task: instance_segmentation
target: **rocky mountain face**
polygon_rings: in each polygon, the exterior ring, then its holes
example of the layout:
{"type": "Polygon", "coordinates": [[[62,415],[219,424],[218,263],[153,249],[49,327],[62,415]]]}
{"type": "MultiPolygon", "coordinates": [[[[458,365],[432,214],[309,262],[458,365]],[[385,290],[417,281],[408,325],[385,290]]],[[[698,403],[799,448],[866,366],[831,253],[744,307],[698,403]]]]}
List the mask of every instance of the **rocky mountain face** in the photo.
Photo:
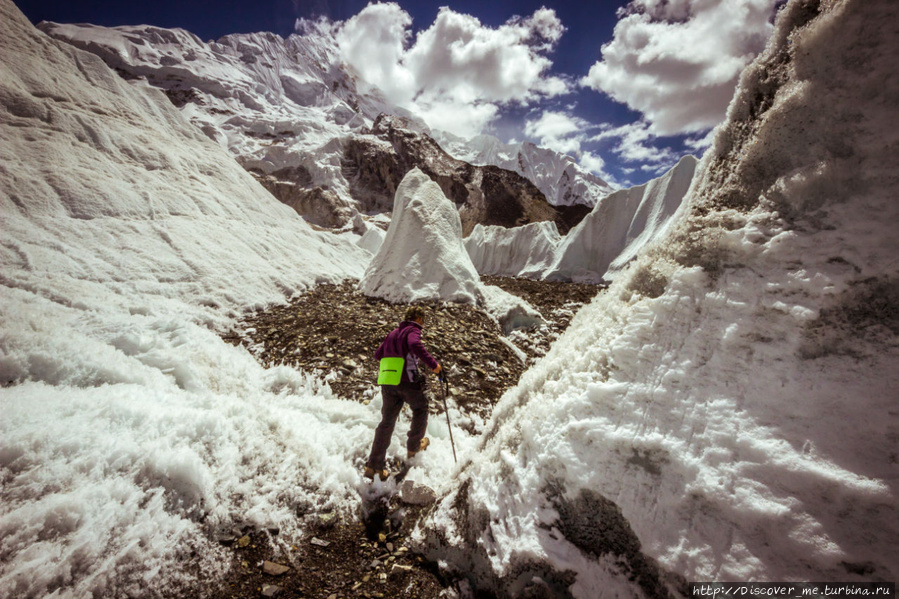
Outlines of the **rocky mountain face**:
{"type": "Polygon", "coordinates": [[[409,119],[381,114],[373,124],[368,135],[356,135],[345,144],[344,169],[352,194],[360,200],[362,211],[378,211],[390,209],[398,185],[407,172],[417,167],[439,185],[446,196],[457,205],[466,237],[477,223],[510,227],[543,221],[555,221],[561,230],[566,231],[570,228],[565,216],[570,213],[549,204],[541,191],[528,180],[515,172],[494,166],[475,166],[452,157],[429,135],[415,130],[409,119]]]}
{"type": "Polygon", "coordinates": [[[335,229],[347,226],[355,213],[390,212],[396,187],[407,172],[417,166],[434,179],[459,208],[465,235],[478,223],[511,226],[552,219],[564,233],[587,213],[594,202],[589,194],[573,202],[570,189],[564,193],[544,184],[539,188],[523,175],[507,169],[506,164],[475,166],[450,156],[429,134],[428,128],[405,110],[388,104],[377,92],[361,93],[353,76],[344,69],[331,31],[325,25],[308,25],[305,32],[284,38],[271,33],[235,34],[205,43],[188,31],[144,26],[108,28],[86,25],[39,24],[39,28],[51,36],[94,53],[126,79],[162,89],[181,113],[207,136],[224,147],[277,198],[316,225],[335,229]],[[555,207],[547,199],[561,196],[568,198],[555,207]]]}
{"type": "Polygon", "coordinates": [[[544,194],[553,206],[587,207],[587,211],[616,189],[604,180],[584,169],[570,156],[537,146],[531,142],[505,143],[492,135],[480,135],[470,139],[464,139],[443,131],[434,131],[433,136],[443,148],[456,157],[476,165],[493,165],[515,171],[534,183],[544,194]]]}

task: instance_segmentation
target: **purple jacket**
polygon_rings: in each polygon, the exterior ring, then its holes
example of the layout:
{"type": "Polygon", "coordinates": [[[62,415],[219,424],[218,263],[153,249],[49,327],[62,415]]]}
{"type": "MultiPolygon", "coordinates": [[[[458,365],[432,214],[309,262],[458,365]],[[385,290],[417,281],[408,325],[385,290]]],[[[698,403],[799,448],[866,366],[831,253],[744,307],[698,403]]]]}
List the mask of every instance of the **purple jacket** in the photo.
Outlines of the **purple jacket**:
{"type": "MultiPolygon", "coordinates": [[[[417,322],[409,321],[404,321],[395,329],[388,334],[375,353],[375,359],[379,360],[385,357],[402,357],[406,359],[406,372],[417,369],[418,359],[422,360],[429,369],[433,370],[438,366],[437,362],[427,351],[421,341],[422,327],[417,322]]],[[[407,383],[408,375],[402,380],[407,383]]]]}

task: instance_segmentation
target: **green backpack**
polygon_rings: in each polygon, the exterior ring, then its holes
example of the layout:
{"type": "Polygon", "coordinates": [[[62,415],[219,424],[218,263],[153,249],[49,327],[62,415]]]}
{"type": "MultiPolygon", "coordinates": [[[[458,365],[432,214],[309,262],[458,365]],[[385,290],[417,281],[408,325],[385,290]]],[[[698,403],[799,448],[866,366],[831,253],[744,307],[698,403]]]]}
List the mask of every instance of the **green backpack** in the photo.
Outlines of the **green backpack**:
{"type": "Polygon", "coordinates": [[[405,360],[401,357],[385,357],[380,360],[379,374],[377,384],[394,386],[399,385],[402,379],[405,360]]]}

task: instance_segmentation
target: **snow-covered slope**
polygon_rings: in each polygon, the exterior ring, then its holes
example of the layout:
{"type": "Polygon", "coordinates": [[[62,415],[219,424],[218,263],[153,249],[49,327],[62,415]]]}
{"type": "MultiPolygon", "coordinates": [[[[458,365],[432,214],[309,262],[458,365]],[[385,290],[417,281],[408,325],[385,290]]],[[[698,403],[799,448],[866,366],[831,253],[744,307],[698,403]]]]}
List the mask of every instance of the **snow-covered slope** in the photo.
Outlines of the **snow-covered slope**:
{"type": "MultiPolygon", "coordinates": [[[[231,152],[277,198],[317,225],[342,228],[357,212],[380,212],[390,207],[397,184],[416,165],[442,184],[445,192],[462,208],[464,230],[469,231],[473,221],[499,224],[506,218],[529,221],[556,217],[556,213],[534,185],[516,173],[490,167],[474,168],[445,154],[428,135],[428,127],[401,108],[389,105],[374,91],[364,94],[357,92],[355,80],[344,68],[331,30],[324,23],[306,23],[306,33],[285,38],[270,33],[234,34],[206,44],[187,31],[143,26],[108,28],[94,26],[41,23],[39,27],[50,35],[96,54],[123,76],[161,88],[191,122],[231,152]],[[492,204],[514,214],[505,218],[492,204]]],[[[558,176],[578,176],[562,159],[553,154],[558,164],[546,164],[558,176]]],[[[583,211],[564,208],[566,229],[583,216],[583,211]]],[[[581,193],[581,187],[571,183],[564,193],[581,193]]],[[[529,173],[546,178],[539,168],[529,167],[529,173]]]]}
{"type": "Polygon", "coordinates": [[[897,462],[899,363],[899,242],[894,229],[899,216],[899,130],[894,126],[899,98],[899,79],[893,76],[899,40],[893,23],[899,22],[899,6],[891,0],[791,1],[782,10],[767,49],[744,73],[727,118],[702,162],[687,207],[674,226],[574,320],[556,346],[500,402],[479,449],[419,535],[430,556],[503,596],[658,597],[685,591],[682,581],[770,580],[891,581],[899,577],[895,540],[899,531],[899,468],[897,462]]]}
{"type": "Polygon", "coordinates": [[[555,223],[546,221],[513,228],[477,225],[464,241],[465,247],[477,271],[481,274],[518,277],[540,278],[553,261],[556,249],[562,240],[555,223]]]}
{"type": "Polygon", "coordinates": [[[355,449],[364,447],[377,417],[370,409],[334,399],[310,377],[289,368],[262,369],[247,351],[224,343],[211,329],[227,325],[241,309],[278,301],[317,282],[359,276],[369,255],[348,238],[315,232],[290,209],[275,200],[221,148],[184,119],[161,91],[127,83],[95,56],[37,32],[9,0],[0,0],[0,263],[0,486],[0,597],[108,597],[173,595],[200,572],[208,584],[224,566],[214,534],[218,527],[239,523],[295,527],[297,505],[337,506],[356,494],[355,449]],[[196,552],[189,568],[180,560],[196,552]]]}
{"type": "Polygon", "coordinates": [[[614,191],[613,187],[598,177],[580,167],[572,157],[526,142],[507,144],[492,135],[480,135],[470,139],[464,139],[443,131],[433,131],[432,135],[445,150],[457,158],[476,165],[493,165],[515,171],[533,182],[552,205],[565,206],[580,204],[592,207],[603,197],[614,191]]]}
{"type": "Polygon", "coordinates": [[[634,258],[640,250],[663,232],[682,203],[694,176],[697,160],[691,156],[684,156],[678,164],[661,177],[639,186],[614,192],[601,200],[594,208],[562,241],[557,249],[552,265],[544,271],[543,278],[550,280],[598,281],[609,278],[634,258]]]}
{"type": "Polygon", "coordinates": [[[382,112],[412,116],[385,103],[378,95],[357,93],[354,79],[343,70],[335,42],[329,31],[310,25],[307,33],[284,38],[270,33],[236,34],[206,43],[187,31],[143,26],[107,28],[90,25],[41,23],[40,28],[49,34],[94,53],[124,76],[143,80],[166,91],[187,118],[211,138],[230,150],[246,169],[269,178],[262,180],[276,195],[316,223],[332,226],[346,224],[356,206],[342,171],[343,142],[382,112]]]}

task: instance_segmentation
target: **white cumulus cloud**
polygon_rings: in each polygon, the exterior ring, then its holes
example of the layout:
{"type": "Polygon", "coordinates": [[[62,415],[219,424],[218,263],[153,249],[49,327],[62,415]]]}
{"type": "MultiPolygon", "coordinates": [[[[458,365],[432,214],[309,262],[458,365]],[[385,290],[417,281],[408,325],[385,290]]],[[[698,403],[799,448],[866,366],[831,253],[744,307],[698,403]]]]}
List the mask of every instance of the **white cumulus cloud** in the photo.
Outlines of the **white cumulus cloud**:
{"type": "Polygon", "coordinates": [[[590,126],[587,122],[577,117],[561,112],[546,110],[536,120],[527,120],[525,124],[525,135],[539,140],[539,145],[562,153],[574,155],[581,150],[581,142],[586,138],[583,131],[590,126]]]}
{"type": "Polygon", "coordinates": [[[613,148],[613,152],[628,162],[643,163],[643,170],[659,171],[671,166],[677,161],[678,157],[670,148],[654,146],[650,144],[656,137],[647,123],[643,122],[636,122],[606,130],[591,138],[590,141],[600,141],[606,139],[619,139],[618,144],[613,148]]]}
{"type": "Polygon", "coordinates": [[[413,37],[411,32],[412,18],[396,3],[369,4],[358,14],[337,27],[337,39],[343,59],[369,84],[382,90],[389,101],[409,109],[423,117],[430,126],[465,136],[477,134],[495,117],[502,105],[510,103],[526,104],[539,99],[567,93],[570,87],[566,80],[548,74],[552,63],[547,56],[565,30],[553,9],[541,8],[528,18],[514,17],[498,28],[486,27],[475,17],[458,13],[446,7],[441,8],[433,24],[413,37]]]}
{"type": "Polygon", "coordinates": [[[633,0],[620,14],[621,18],[615,28],[613,40],[602,47],[602,60],[594,64],[581,84],[602,92],[642,113],[657,135],[667,135],[702,131],[717,125],[723,118],[740,72],[763,49],[772,29],[771,18],[779,0],[633,0]]]}

